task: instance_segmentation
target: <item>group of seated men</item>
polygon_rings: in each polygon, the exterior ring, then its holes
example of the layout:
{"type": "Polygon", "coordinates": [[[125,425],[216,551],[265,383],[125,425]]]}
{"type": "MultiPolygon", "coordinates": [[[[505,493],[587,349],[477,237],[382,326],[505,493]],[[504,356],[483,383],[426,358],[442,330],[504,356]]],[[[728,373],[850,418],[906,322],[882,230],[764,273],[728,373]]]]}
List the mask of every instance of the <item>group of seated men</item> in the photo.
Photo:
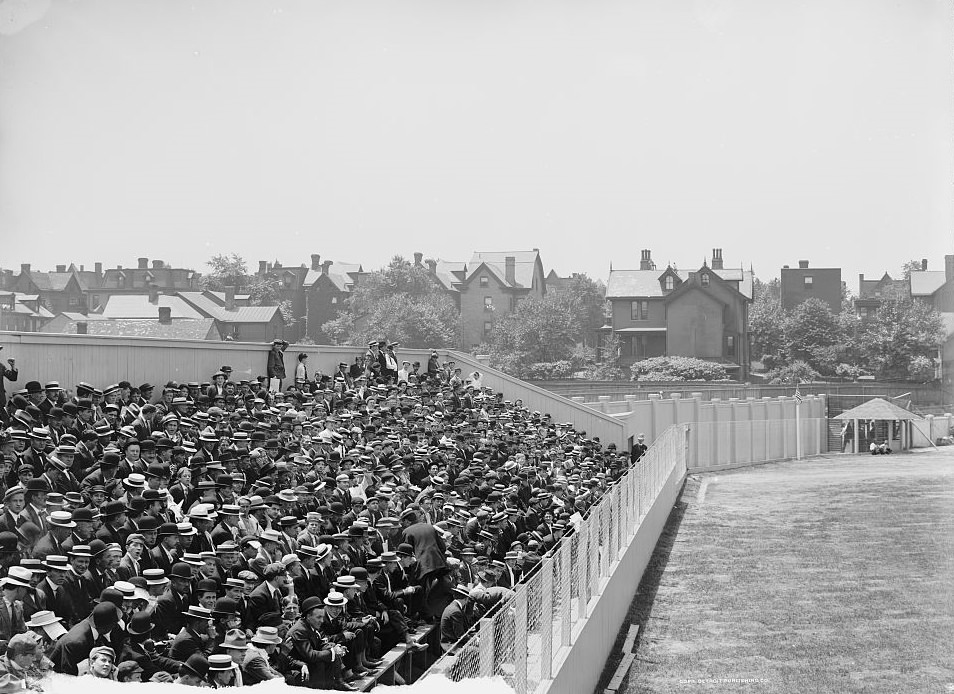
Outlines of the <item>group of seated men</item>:
{"type": "Polygon", "coordinates": [[[231,686],[281,678],[291,685],[346,690],[381,666],[381,658],[393,648],[424,649],[411,635],[419,625],[435,624],[443,650],[451,650],[481,617],[505,604],[517,582],[530,575],[629,465],[631,456],[551,418],[460,378],[450,364],[421,373],[383,374],[379,369],[315,379],[272,392],[265,378],[235,382],[225,366],[206,383],[115,384],[102,389],[83,381],[68,394],[55,382],[29,382],[6,403],[0,437],[0,593],[0,651],[6,650],[0,673],[38,689],[47,670],[132,681],[172,681],[194,685],[231,686]]]}

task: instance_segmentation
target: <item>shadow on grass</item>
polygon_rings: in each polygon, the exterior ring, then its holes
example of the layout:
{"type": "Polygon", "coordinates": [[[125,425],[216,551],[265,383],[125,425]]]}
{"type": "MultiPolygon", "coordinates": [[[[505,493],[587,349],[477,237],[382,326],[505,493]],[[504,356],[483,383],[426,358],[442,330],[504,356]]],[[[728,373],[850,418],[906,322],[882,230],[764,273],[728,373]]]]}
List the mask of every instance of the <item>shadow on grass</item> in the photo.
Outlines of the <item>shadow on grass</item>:
{"type": "MultiPolygon", "coordinates": [[[[668,564],[680,526],[687,510],[688,504],[685,500],[695,495],[699,485],[698,479],[687,478],[671,511],[639,584],[622,626],[618,634],[612,651],[607,661],[595,691],[602,692],[610,682],[623,656],[622,648],[631,625],[636,624],[640,626],[640,638],[644,631],[655,601],[660,581],[668,564]]],[[[639,639],[632,650],[638,652],[639,639]]]]}

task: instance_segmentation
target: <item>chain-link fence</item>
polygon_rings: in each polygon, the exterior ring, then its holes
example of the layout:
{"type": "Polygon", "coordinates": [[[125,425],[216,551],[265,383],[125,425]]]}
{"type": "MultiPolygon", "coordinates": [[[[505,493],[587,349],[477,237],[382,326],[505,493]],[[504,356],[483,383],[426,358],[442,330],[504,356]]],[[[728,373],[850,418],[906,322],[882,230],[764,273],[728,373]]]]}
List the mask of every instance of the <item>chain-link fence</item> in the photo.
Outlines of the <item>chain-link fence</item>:
{"type": "Polygon", "coordinates": [[[501,676],[520,694],[534,692],[551,677],[574,642],[581,621],[589,615],[592,600],[599,596],[622,550],[626,549],[644,517],[674,471],[686,473],[687,425],[674,425],[664,432],[638,462],[610,488],[573,533],[565,537],[516,588],[513,598],[497,606],[476,624],[474,629],[432,666],[424,676],[440,673],[455,681],[467,678],[501,676]]]}

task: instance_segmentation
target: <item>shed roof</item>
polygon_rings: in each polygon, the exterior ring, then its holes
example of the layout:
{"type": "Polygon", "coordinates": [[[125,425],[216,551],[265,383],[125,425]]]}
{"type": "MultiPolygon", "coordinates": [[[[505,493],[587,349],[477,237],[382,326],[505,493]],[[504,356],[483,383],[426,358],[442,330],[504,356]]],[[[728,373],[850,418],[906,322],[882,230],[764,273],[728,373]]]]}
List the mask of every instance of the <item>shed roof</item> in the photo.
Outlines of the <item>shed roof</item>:
{"type": "Polygon", "coordinates": [[[875,398],[835,416],[836,420],[868,419],[873,420],[922,420],[921,416],[904,409],[882,398],[875,398]]]}

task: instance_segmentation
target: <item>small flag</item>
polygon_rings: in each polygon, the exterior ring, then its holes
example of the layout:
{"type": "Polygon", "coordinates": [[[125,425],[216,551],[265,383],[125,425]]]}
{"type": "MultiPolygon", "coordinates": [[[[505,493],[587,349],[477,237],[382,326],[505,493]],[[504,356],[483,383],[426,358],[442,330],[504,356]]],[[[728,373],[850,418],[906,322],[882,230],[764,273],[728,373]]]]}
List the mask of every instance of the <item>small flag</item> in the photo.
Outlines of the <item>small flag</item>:
{"type": "Polygon", "coordinates": [[[799,390],[798,383],[796,382],[794,397],[796,404],[801,403],[802,399],[802,397],[799,390]]]}

